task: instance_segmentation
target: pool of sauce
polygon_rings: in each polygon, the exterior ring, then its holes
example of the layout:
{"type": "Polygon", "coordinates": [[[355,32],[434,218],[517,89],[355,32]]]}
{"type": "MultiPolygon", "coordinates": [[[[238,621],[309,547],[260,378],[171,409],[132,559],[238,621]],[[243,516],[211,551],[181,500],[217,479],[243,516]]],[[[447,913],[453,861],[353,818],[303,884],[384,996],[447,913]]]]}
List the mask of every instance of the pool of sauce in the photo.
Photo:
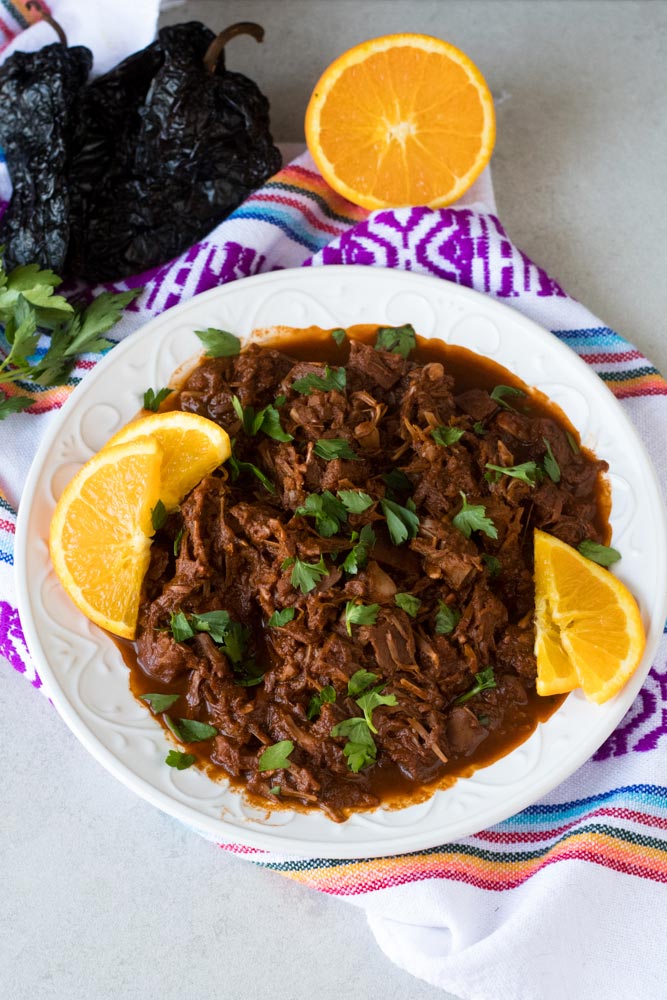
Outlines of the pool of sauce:
{"type": "MultiPolygon", "coordinates": [[[[491,732],[471,756],[444,764],[435,780],[425,784],[417,784],[405,777],[396,765],[389,761],[379,761],[372,769],[372,789],[384,807],[397,809],[426,800],[438,789],[451,786],[458,778],[466,777],[506,755],[526,741],[539,724],[546,721],[564,701],[567,695],[542,697],[531,691],[525,705],[515,705],[505,718],[502,726],[491,732]]],[[[417,346],[409,358],[422,363],[441,362],[455,381],[455,394],[474,388],[491,389],[500,384],[523,390],[527,396],[513,400],[513,406],[524,413],[549,417],[566,430],[588,458],[596,457],[581,446],[578,433],[559,407],[536,389],[528,386],[502,366],[465,348],[417,336],[417,346]]],[[[263,331],[254,342],[284,352],[297,360],[322,361],[338,365],[346,364],[349,353],[348,341],[339,346],[331,336],[331,331],[311,326],[305,329],[278,328],[277,332],[263,331]]],[[[168,711],[174,718],[187,715],[185,696],[188,681],[186,676],[167,686],[146,675],[138,662],[134,643],[113,637],[129,669],[131,691],[135,697],[150,693],[180,694],[181,698],[168,711]]],[[[187,752],[195,756],[197,765],[214,779],[227,781],[233,787],[244,793],[249,802],[263,810],[290,808],[307,812],[320,807],[306,805],[293,798],[272,801],[250,794],[245,787],[244,781],[230,776],[226,770],[212,762],[213,740],[187,745],[187,752]]],[[[607,544],[611,539],[609,520],[611,500],[608,482],[600,475],[597,492],[597,521],[607,544]]],[[[374,344],[378,326],[365,324],[353,326],[346,330],[348,338],[374,344]]],[[[160,409],[179,409],[179,393],[174,391],[160,409]]],[[[194,367],[188,363],[178,380],[181,384],[194,367]]],[[[155,716],[167,731],[163,717],[155,716]]]]}

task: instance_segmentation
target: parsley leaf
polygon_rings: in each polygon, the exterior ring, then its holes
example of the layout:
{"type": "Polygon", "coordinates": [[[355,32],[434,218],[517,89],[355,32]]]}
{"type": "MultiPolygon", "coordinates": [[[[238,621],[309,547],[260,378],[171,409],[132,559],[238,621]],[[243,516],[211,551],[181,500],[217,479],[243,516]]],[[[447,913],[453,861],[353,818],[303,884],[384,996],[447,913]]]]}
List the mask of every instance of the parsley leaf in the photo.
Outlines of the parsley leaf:
{"type": "Polygon", "coordinates": [[[194,764],[196,759],[194,755],[181,752],[172,749],[168,753],[165,762],[168,766],[176,768],[178,770],[183,770],[188,768],[194,764]]]}
{"type": "Polygon", "coordinates": [[[294,749],[294,745],[292,741],[287,739],[267,747],[262,753],[258,762],[258,768],[259,772],[288,768],[292,765],[288,758],[294,749]]]}
{"type": "Polygon", "coordinates": [[[604,567],[608,567],[614,563],[621,559],[621,555],[616,549],[598,543],[592,540],[588,539],[581,542],[578,547],[578,551],[588,559],[604,567]]]}
{"type": "Polygon", "coordinates": [[[416,346],[416,336],[414,328],[410,323],[405,325],[396,327],[382,327],[378,329],[375,349],[398,354],[406,359],[410,353],[416,346]]]}
{"type": "MultiPolygon", "coordinates": [[[[272,482],[258,467],[251,463],[237,459],[232,450],[228,462],[232,482],[236,481],[242,473],[249,472],[255,476],[265,488],[269,492],[273,494],[277,491],[272,482]]],[[[231,444],[233,449],[235,442],[233,438],[231,444]]]]}
{"type": "Polygon", "coordinates": [[[155,412],[159,410],[160,405],[168,396],[172,394],[174,390],[170,388],[165,387],[155,392],[152,388],[148,388],[144,393],[143,398],[143,408],[155,412]]]}
{"type": "Polygon", "coordinates": [[[337,494],[349,514],[358,514],[362,513],[370,507],[374,501],[368,494],[362,491],[354,490],[338,490],[337,494]]]}
{"type": "Polygon", "coordinates": [[[12,413],[20,412],[28,408],[33,404],[33,400],[29,398],[20,396],[10,396],[3,392],[0,392],[0,421],[12,413]]]}
{"type": "Polygon", "coordinates": [[[439,634],[449,634],[456,628],[461,616],[459,611],[447,605],[441,600],[439,600],[439,610],[436,616],[435,632],[439,634]]]}
{"type": "Polygon", "coordinates": [[[336,699],[336,692],[333,686],[329,685],[322,688],[320,692],[312,697],[308,706],[307,713],[307,719],[311,720],[319,716],[323,704],[328,703],[335,703],[336,699]]]}
{"type": "Polygon", "coordinates": [[[491,579],[495,578],[501,571],[501,563],[498,557],[483,552],[482,559],[487,567],[491,579]]]}
{"type": "Polygon", "coordinates": [[[413,488],[413,483],[405,473],[399,469],[394,469],[387,473],[383,474],[381,477],[383,481],[392,495],[408,492],[412,492],[413,488]]]}
{"type": "Polygon", "coordinates": [[[313,449],[315,454],[327,461],[329,461],[339,458],[343,459],[360,461],[359,457],[354,451],[346,439],[329,438],[317,440],[313,449]]]}
{"type": "Polygon", "coordinates": [[[292,565],[291,582],[292,586],[300,589],[303,594],[308,593],[315,588],[318,584],[329,572],[324,561],[323,556],[320,556],[319,562],[313,564],[303,561],[298,558],[291,560],[286,560],[287,566],[284,562],[282,568],[287,568],[292,565]]]}
{"type": "Polygon", "coordinates": [[[239,355],[241,348],[241,343],[238,337],[226,331],[214,328],[208,328],[205,330],[198,330],[194,331],[196,335],[206,349],[205,354],[208,357],[231,357],[239,355]]]}
{"type": "Polygon", "coordinates": [[[511,410],[515,409],[506,401],[506,397],[525,397],[526,393],[519,389],[510,386],[502,385],[498,385],[491,391],[490,396],[497,404],[506,409],[511,410]]]}
{"type": "Polygon", "coordinates": [[[328,365],[325,365],[325,371],[323,376],[312,373],[294,381],[292,384],[292,389],[301,394],[308,394],[315,391],[330,391],[335,390],[339,392],[343,392],[346,386],[346,370],[342,367],[331,369],[328,365]]]}
{"type": "Polygon", "coordinates": [[[292,621],[295,616],[295,607],[287,607],[279,611],[275,611],[270,617],[267,623],[269,627],[281,627],[292,621]]]}
{"type": "Polygon", "coordinates": [[[348,635],[352,636],[352,624],[358,624],[371,625],[375,624],[380,607],[379,603],[370,605],[356,604],[351,600],[347,602],[345,609],[345,622],[348,635]]]}
{"type": "Polygon", "coordinates": [[[178,531],[174,539],[173,548],[173,553],[174,557],[178,557],[183,534],[185,529],[182,525],[178,531]]]}
{"type": "Polygon", "coordinates": [[[485,690],[495,688],[496,684],[493,668],[488,668],[475,674],[475,685],[467,692],[455,699],[453,705],[459,705],[463,704],[479,693],[485,690]]]}
{"type": "Polygon", "coordinates": [[[579,454],[581,450],[577,441],[574,435],[570,432],[566,430],[566,436],[571,449],[573,454],[575,455],[579,454]]]}
{"type": "Polygon", "coordinates": [[[461,491],[459,492],[464,501],[461,510],[454,516],[452,523],[466,538],[470,538],[473,531],[479,530],[492,539],[497,539],[497,530],[491,519],[486,516],[486,508],[482,505],[469,505],[465,494],[461,491]]]}
{"type": "Polygon", "coordinates": [[[543,440],[546,447],[546,454],[543,461],[544,470],[552,481],[556,483],[560,482],[561,476],[560,466],[554,456],[549,441],[543,436],[543,440]]]}
{"type": "Polygon", "coordinates": [[[341,328],[337,328],[331,331],[331,335],[334,340],[338,346],[342,346],[346,339],[347,339],[347,335],[345,330],[341,328]]]}
{"type": "Polygon", "coordinates": [[[372,719],[372,713],[374,709],[380,706],[397,706],[396,694],[383,695],[381,692],[384,686],[384,684],[365,693],[356,699],[356,703],[362,710],[364,714],[364,718],[368,727],[373,733],[377,733],[377,730],[373,724],[372,719]]]}
{"type": "Polygon", "coordinates": [[[432,429],[431,434],[432,439],[439,445],[444,446],[450,446],[459,441],[465,432],[462,428],[441,425],[432,429]]]}
{"type": "Polygon", "coordinates": [[[295,514],[306,517],[314,518],[317,531],[323,537],[327,538],[334,535],[340,530],[341,524],[347,521],[347,513],[344,505],[330,491],[326,490],[321,494],[312,493],[307,496],[304,505],[295,509],[295,514]]]}
{"type": "Polygon", "coordinates": [[[509,477],[518,479],[531,486],[535,486],[538,478],[539,472],[537,465],[534,461],[529,461],[515,466],[503,467],[487,463],[485,467],[489,472],[485,474],[489,481],[493,481],[497,482],[501,475],[505,475],[509,477]],[[495,477],[491,474],[495,472],[495,477]]]}
{"type": "Polygon", "coordinates": [[[176,613],[172,612],[170,618],[170,626],[173,638],[177,642],[183,642],[188,640],[194,636],[194,631],[190,625],[184,612],[180,611],[176,613]]]}
{"type": "Polygon", "coordinates": [[[179,698],[179,694],[149,693],[139,697],[149,704],[154,713],[159,714],[168,710],[179,698]]]}
{"type": "Polygon", "coordinates": [[[366,563],[370,549],[372,548],[376,540],[376,536],[371,526],[367,524],[361,528],[360,534],[353,532],[351,537],[354,544],[352,548],[348,553],[342,565],[343,570],[352,575],[357,573],[366,563]]]}
{"type": "Polygon", "coordinates": [[[283,442],[293,441],[293,436],[284,431],[281,425],[278,410],[271,404],[256,412],[252,406],[243,407],[238,397],[235,394],[232,398],[232,405],[238,417],[241,421],[245,432],[250,438],[261,431],[271,438],[283,442]]]}
{"type": "Polygon", "coordinates": [[[377,682],[378,675],[362,668],[354,673],[348,680],[348,695],[351,697],[358,695],[377,682]]]}
{"type": "Polygon", "coordinates": [[[416,537],[419,527],[419,519],[415,512],[415,504],[410,498],[404,507],[393,501],[386,499],[381,499],[380,504],[387,521],[387,525],[391,540],[395,545],[399,545],[408,540],[416,537]]]}
{"type": "Polygon", "coordinates": [[[281,786],[279,785],[274,785],[269,789],[269,793],[273,795],[278,796],[281,794],[281,786]]]}
{"type": "Polygon", "coordinates": [[[415,596],[405,592],[401,593],[396,593],[394,597],[395,604],[400,608],[406,612],[409,616],[414,618],[417,614],[421,606],[421,600],[415,596]]]}
{"type": "Polygon", "coordinates": [[[229,613],[225,610],[219,610],[198,614],[191,614],[190,621],[193,627],[198,631],[207,632],[216,643],[223,643],[232,623],[229,613]]]}
{"type": "Polygon", "coordinates": [[[218,731],[216,727],[195,720],[184,718],[179,718],[178,723],[178,730],[180,734],[182,742],[187,743],[201,742],[218,734],[218,731]]]}
{"type": "Polygon", "coordinates": [[[348,741],[343,749],[343,754],[347,757],[349,769],[356,773],[363,767],[375,763],[377,755],[377,748],[364,717],[355,717],[343,721],[332,728],[331,737],[347,737],[348,741]]]}
{"type": "Polygon", "coordinates": [[[153,528],[156,531],[163,527],[167,519],[168,515],[167,510],[164,504],[161,500],[158,500],[155,506],[151,511],[151,520],[153,528]]]}
{"type": "Polygon", "coordinates": [[[482,422],[477,420],[473,425],[473,430],[476,435],[481,436],[486,436],[487,432],[482,422]]]}

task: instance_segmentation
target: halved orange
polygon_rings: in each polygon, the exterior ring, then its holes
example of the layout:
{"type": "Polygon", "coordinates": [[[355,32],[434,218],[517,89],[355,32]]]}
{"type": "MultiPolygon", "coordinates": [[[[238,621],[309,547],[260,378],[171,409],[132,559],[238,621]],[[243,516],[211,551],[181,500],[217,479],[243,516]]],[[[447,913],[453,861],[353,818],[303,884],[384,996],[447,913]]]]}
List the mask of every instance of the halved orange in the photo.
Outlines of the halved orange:
{"type": "Polygon", "coordinates": [[[174,510],[192,488],[230,457],[231,451],[230,439],[226,431],[213,421],[194,413],[174,410],[143,417],[129,424],[111,438],[105,447],[110,447],[149,435],[160,444],[163,454],[161,477],[160,498],[168,511],[174,510]]]}
{"type": "Polygon", "coordinates": [[[490,159],[495,140],[495,118],[492,96],[482,74],[466,54],[447,42],[421,34],[395,34],[369,40],[345,52],[327,68],[314,89],[306,113],[305,127],[307,146],[326,182],[349,201],[368,209],[413,205],[446,206],[460,197],[473,183],[490,159]]]}
{"type": "Polygon", "coordinates": [[[56,506],[50,529],[49,547],[54,568],[65,590],[74,603],[90,620],[113,633],[126,638],[134,637],[143,578],[149,565],[151,538],[153,530],[151,513],[159,499],[162,450],[155,438],[141,437],[128,443],[102,449],[82,467],[65,489],[56,506]]]}
{"type": "Polygon", "coordinates": [[[549,534],[536,529],[534,540],[535,561],[537,692],[541,695],[558,694],[581,686],[587,698],[597,704],[606,701],[620,690],[640,663],[645,645],[645,634],[637,602],[625,585],[610,572],[586,558],[575,549],[549,534]]]}

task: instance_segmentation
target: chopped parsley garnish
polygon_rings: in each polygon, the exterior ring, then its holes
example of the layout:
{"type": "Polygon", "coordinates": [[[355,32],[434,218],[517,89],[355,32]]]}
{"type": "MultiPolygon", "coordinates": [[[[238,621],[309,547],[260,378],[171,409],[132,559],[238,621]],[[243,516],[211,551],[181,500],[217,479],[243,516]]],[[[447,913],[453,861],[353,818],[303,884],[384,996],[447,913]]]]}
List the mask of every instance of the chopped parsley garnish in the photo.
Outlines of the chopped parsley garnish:
{"type": "Polygon", "coordinates": [[[341,328],[337,328],[331,331],[331,335],[334,340],[338,346],[342,346],[347,338],[346,331],[341,328]]]}
{"type": "Polygon", "coordinates": [[[292,384],[292,389],[301,394],[308,394],[315,391],[333,391],[344,392],[346,385],[346,372],[343,367],[335,368],[331,368],[326,364],[323,376],[312,373],[296,380],[292,384]]]}
{"type": "Polygon", "coordinates": [[[543,461],[544,470],[551,480],[555,483],[560,482],[561,476],[560,466],[554,456],[549,441],[543,436],[543,440],[546,447],[546,454],[543,461]]]}
{"type": "Polygon", "coordinates": [[[451,426],[444,426],[440,425],[432,429],[431,434],[432,439],[439,445],[444,447],[452,445],[459,441],[465,432],[462,428],[451,426]]]}
{"type": "Polygon", "coordinates": [[[469,691],[458,697],[454,701],[453,705],[459,705],[463,704],[482,691],[497,687],[495,679],[493,668],[488,668],[475,674],[475,684],[469,691]]]}
{"type": "Polygon", "coordinates": [[[396,694],[384,695],[381,692],[384,686],[383,684],[365,693],[356,699],[356,703],[362,710],[364,714],[364,718],[368,727],[373,733],[377,733],[377,730],[373,724],[372,719],[372,713],[374,709],[380,706],[397,706],[396,694]]]}
{"type": "Polygon", "coordinates": [[[231,357],[240,354],[241,343],[238,337],[226,331],[214,328],[209,328],[205,330],[198,330],[194,331],[197,336],[206,349],[205,354],[208,357],[231,357]]]}
{"type": "Polygon", "coordinates": [[[410,323],[405,325],[396,327],[382,327],[378,329],[375,349],[398,354],[405,358],[407,358],[411,351],[415,349],[416,345],[416,336],[414,328],[410,323]]]}
{"type": "Polygon", "coordinates": [[[380,607],[379,603],[367,605],[361,604],[356,604],[351,600],[347,602],[345,609],[345,620],[347,632],[351,637],[353,624],[362,625],[371,625],[375,624],[380,607]]]}
{"type": "Polygon", "coordinates": [[[279,796],[281,793],[281,786],[279,785],[274,785],[269,789],[269,793],[275,796],[279,796]]]}
{"type": "Polygon", "coordinates": [[[525,397],[526,393],[519,389],[510,386],[502,385],[498,385],[491,391],[490,396],[497,404],[506,409],[511,410],[515,409],[506,401],[506,397],[525,397]]]}
{"type": "Polygon", "coordinates": [[[343,721],[332,728],[331,737],[346,737],[348,741],[342,751],[347,758],[349,768],[356,773],[364,766],[375,763],[377,755],[377,749],[371,733],[377,731],[372,720],[372,711],[382,705],[395,706],[397,702],[395,695],[381,695],[383,684],[371,689],[366,690],[379,679],[374,673],[361,669],[352,676],[348,683],[348,694],[352,697],[360,695],[354,699],[364,713],[363,717],[354,717],[343,721]]]}
{"type": "Polygon", "coordinates": [[[501,562],[495,555],[484,553],[482,555],[482,559],[488,569],[489,575],[493,580],[501,571],[501,562]]]}
{"type": "Polygon", "coordinates": [[[328,703],[335,703],[336,699],[336,692],[333,686],[329,685],[322,688],[320,692],[312,697],[309,703],[307,711],[307,719],[311,720],[319,716],[323,704],[328,703]]]}
{"type": "Polygon", "coordinates": [[[156,531],[163,527],[167,519],[168,515],[165,505],[161,500],[158,500],[155,506],[151,511],[151,520],[153,528],[156,531]]]}
{"type": "Polygon", "coordinates": [[[285,442],[293,440],[293,436],[283,430],[280,421],[280,415],[275,407],[270,404],[257,412],[252,406],[243,407],[238,397],[235,394],[232,398],[232,404],[247,436],[252,437],[261,431],[274,440],[285,442]]]}
{"type": "Polygon", "coordinates": [[[409,477],[400,469],[394,469],[387,473],[383,474],[381,477],[387,488],[393,494],[398,494],[408,492],[412,492],[413,488],[413,484],[409,477]]]}
{"type": "Polygon", "coordinates": [[[143,408],[155,412],[159,410],[160,405],[174,390],[165,387],[155,392],[151,387],[144,392],[143,399],[143,408]]]}
{"type": "Polygon", "coordinates": [[[406,612],[409,616],[414,618],[417,614],[421,606],[421,600],[415,596],[405,592],[401,593],[396,593],[394,597],[395,604],[400,608],[406,612]]]}
{"type": "Polygon", "coordinates": [[[267,623],[269,627],[281,627],[287,624],[293,620],[295,616],[295,608],[291,607],[287,607],[279,611],[275,611],[270,617],[267,623]]]}
{"type": "Polygon", "coordinates": [[[285,560],[280,568],[285,569],[292,567],[291,580],[292,586],[300,589],[303,594],[310,593],[329,572],[324,561],[323,556],[322,555],[317,563],[308,563],[298,558],[293,558],[285,560]]]}
{"type": "Polygon", "coordinates": [[[571,449],[574,455],[580,454],[580,447],[576,439],[572,433],[566,430],[566,436],[571,449]]]}
{"type": "Polygon", "coordinates": [[[360,694],[368,688],[375,684],[379,678],[375,673],[362,668],[354,673],[348,680],[348,696],[354,697],[360,694]]]}
{"type": "Polygon", "coordinates": [[[456,628],[461,616],[458,610],[449,606],[439,599],[439,609],[436,616],[435,632],[439,634],[449,634],[456,628]]]}
{"type": "Polygon", "coordinates": [[[362,491],[356,490],[338,490],[337,495],[343,504],[346,510],[350,514],[360,514],[367,510],[374,502],[370,495],[362,491]]]}
{"type": "Polygon", "coordinates": [[[360,532],[352,531],[352,540],[354,544],[346,556],[343,564],[343,568],[346,573],[354,574],[364,567],[368,558],[368,554],[375,544],[375,533],[369,524],[365,524],[360,532]]]}
{"type": "Polygon", "coordinates": [[[149,704],[154,713],[160,714],[166,711],[181,697],[177,694],[152,693],[148,693],[139,697],[149,704]]]}
{"type": "Polygon", "coordinates": [[[246,656],[245,651],[250,634],[249,630],[238,622],[233,620],[225,609],[198,614],[194,613],[188,616],[182,610],[172,614],[170,624],[173,637],[177,642],[186,642],[198,632],[207,633],[229,660],[235,674],[235,683],[240,686],[253,686],[261,682],[264,673],[256,666],[253,658],[246,656]]]}
{"type": "Polygon", "coordinates": [[[189,743],[200,742],[209,739],[218,734],[218,731],[216,727],[195,720],[184,718],[179,718],[177,725],[177,731],[182,742],[189,743]]]}
{"type": "Polygon", "coordinates": [[[390,537],[394,545],[399,545],[408,540],[416,537],[419,529],[419,519],[416,513],[416,508],[413,499],[407,499],[406,506],[402,506],[395,502],[387,499],[381,499],[380,504],[385,516],[390,537]]]}
{"type": "Polygon", "coordinates": [[[173,555],[177,558],[180,552],[180,547],[184,531],[183,525],[178,531],[174,539],[173,546],[173,555]]]}
{"type": "MultiPolygon", "coordinates": [[[[242,473],[248,472],[255,476],[270,493],[274,494],[276,490],[275,486],[268,478],[258,467],[251,463],[237,459],[232,450],[228,462],[232,482],[236,481],[242,473]]],[[[235,442],[233,438],[231,444],[233,449],[235,442]]]]}
{"type": "Polygon", "coordinates": [[[291,740],[287,739],[267,747],[262,753],[258,762],[258,768],[259,772],[289,768],[291,764],[289,757],[294,749],[294,745],[291,740]]]}
{"type": "Polygon", "coordinates": [[[196,759],[194,755],[171,749],[168,753],[165,759],[165,763],[169,766],[177,769],[178,770],[183,770],[188,768],[194,764],[196,759]]]}
{"type": "Polygon", "coordinates": [[[540,472],[537,465],[534,461],[529,461],[515,466],[501,467],[487,462],[485,468],[490,471],[484,475],[490,481],[498,482],[501,475],[505,475],[509,477],[518,479],[531,486],[535,486],[540,472]]]}
{"type": "Polygon", "coordinates": [[[322,537],[331,537],[339,531],[342,524],[347,521],[347,511],[345,505],[332,494],[329,490],[325,490],[322,494],[312,493],[307,496],[304,504],[295,510],[295,514],[305,517],[313,517],[316,529],[322,537]]]}
{"type": "Polygon", "coordinates": [[[614,563],[621,559],[621,554],[615,549],[611,547],[603,545],[592,540],[583,540],[578,547],[578,551],[588,559],[604,567],[608,567],[614,563]]]}
{"type": "Polygon", "coordinates": [[[481,421],[476,421],[473,425],[473,430],[476,435],[480,436],[484,436],[488,433],[481,421]]]}
{"type": "Polygon", "coordinates": [[[348,767],[356,774],[362,767],[376,763],[377,748],[365,719],[361,717],[353,717],[342,722],[333,727],[330,736],[347,738],[348,742],[344,746],[343,753],[347,759],[348,767]]]}
{"type": "Polygon", "coordinates": [[[331,439],[318,439],[314,446],[314,453],[325,460],[330,461],[338,458],[343,459],[359,461],[359,457],[354,451],[346,439],[329,438],[331,439]]]}
{"type": "Polygon", "coordinates": [[[482,505],[469,505],[465,494],[460,491],[463,502],[461,510],[454,516],[452,523],[466,538],[470,538],[473,531],[481,531],[492,539],[497,539],[497,530],[491,519],[486,516],[486,508],[482,505]]]}

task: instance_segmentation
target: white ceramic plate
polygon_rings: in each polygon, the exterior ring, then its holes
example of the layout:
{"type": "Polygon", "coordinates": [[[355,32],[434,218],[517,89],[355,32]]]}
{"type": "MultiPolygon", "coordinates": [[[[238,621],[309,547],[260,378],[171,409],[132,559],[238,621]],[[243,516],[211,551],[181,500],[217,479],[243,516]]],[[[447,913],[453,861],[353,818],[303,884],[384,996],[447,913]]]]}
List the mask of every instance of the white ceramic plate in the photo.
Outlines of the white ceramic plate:
{"type": "Polygon", "coordinates": [[[57,710],[80,741],[111,773],[151,803],[219,840],[300,855],[339,858],[369,857],[425,849],[468,835],[509,816],[544,795],[581,765],[616,727],[641,686],[660,637],[667,607],[667,549],[664,513],[656,478],[639,438],[609,390],[581,360],[553,336],[513,310],[471,290],[437,279],[375,268],[333,267],[278,271],[214,289],[159,316],[114,349],[76,388],[42,443],[29,476],[19,514],[16,553],[20,613],[30,651],[57,710]],[[113,641],[73,608],[51,569],[47,547],[48,527],[56,499],[75,471],[138,411],[145,388],[165,385],[175,368],[202,348],[193,331],[214,325],[247,337],[253,329],[276,325],[342,327],[362,322],[397,325],[410,321],[420,334],[467,347],[500,363],[556,401],[580,431],[584,443],[609,462],[611,471],[613,543],[624,553],[617,572],[638,598],[648,634],[647,652],[640,668],[621,694],[603,706],[591,705],[577,692],[521,746],[502,759],[421,804],[398,811],[378,810],[335,824],[322,815],[278,811],[270,815],[248,806],[240,795],[193,768],[180,772],[163,764],[169,745],[161,727],[129,693],[127,669],[113,641]]]}

